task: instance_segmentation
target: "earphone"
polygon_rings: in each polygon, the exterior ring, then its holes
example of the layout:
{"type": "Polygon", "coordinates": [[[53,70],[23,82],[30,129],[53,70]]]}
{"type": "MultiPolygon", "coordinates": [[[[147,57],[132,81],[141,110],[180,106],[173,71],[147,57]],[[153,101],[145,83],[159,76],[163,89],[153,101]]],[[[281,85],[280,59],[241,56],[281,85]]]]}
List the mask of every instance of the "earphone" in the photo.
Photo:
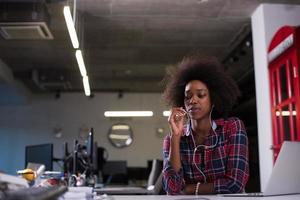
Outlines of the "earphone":
{"type": "Polygon", "coordinates": [[[193,163],[199,172],[200,172],[204,179],[205,184],[207,180],[207,179],[205,175],[202,171],[197,165],[195,161],[195,159],[196,151],[197,151],[199,147],[204,147],[204,149],[210,149],[216,147],[218,143],[218,137],[216,132],[215,131],[217,127],[217,124],[213,121],[211,120],[211,116],[214,105],[213,104],[209,115],[209,119],[210,125],[216,137],[216,143],[213,145],[208,146],[206,145],[201,144],[197,146],[196,145],[193,134],[190,135],[192,135],[192,139],[194,144],[194,146],[196,146],[193,152],[193,163]]]}

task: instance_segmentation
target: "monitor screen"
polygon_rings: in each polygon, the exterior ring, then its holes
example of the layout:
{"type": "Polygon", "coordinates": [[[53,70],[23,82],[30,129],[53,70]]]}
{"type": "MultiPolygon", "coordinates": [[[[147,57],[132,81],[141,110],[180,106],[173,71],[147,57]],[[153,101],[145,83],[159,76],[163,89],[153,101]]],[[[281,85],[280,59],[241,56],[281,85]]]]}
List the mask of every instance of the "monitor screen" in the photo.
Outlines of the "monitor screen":
{"type": "Polygon", "coordinates": [[[127,174],[127,161],[123,160],[117,160],[113,161],[108,161],[104,164],[103,169],[103,174],[107,175],[120,174],[127,174]]]}
{"type": "Polygon", "coordinates": [[[25,167],[26,169],[28,162],[33,163],[44,164],[46,168],[47,171],[52,171],[53,167],[52,163],[53,157],[53,144],[43,144],[39,145],[34,145],[26,146],[25,149],[25,167]]]}
{"type": "Polygon", "coordinates": [[[117,160],[115,161],[108,161],[104,164],[102,173],[105,184],[128,184],[127,164],[127,161],[123,160],[117,160]]]}

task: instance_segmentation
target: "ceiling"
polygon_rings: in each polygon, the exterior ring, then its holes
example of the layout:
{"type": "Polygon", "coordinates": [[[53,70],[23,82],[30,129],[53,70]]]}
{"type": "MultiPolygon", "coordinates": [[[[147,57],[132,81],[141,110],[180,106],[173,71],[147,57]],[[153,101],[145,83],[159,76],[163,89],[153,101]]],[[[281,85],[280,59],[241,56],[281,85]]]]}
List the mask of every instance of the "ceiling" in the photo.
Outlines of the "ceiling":
{"type": "MultiPolygon", "coordinates": [[[[217,56],[225,65],[227,72],[235,78],[242,85],[248,74],[253,74],[253,63],[251,43],[251,31],[250,18],[251,14],[260,3],[267,2],[300,4],[298,0],[265,1],[260,0],[125,0],[76,0],[75,22],[80,44],[88,74],[92,93],[97,92],[161,92],[163,88],[161,82],[167,67],[178,62],[186,55],[194,53],[217,56]]],[[[23,28],[21,36],[27,36],[27,39],[6,39],[0,35],[0,58],[10,71],[15,80],[19,80],[34,94],[83,91],[82,81],[75,57],[75,51],[72,46],[63,15],[63,6],[68,5],[74,6],[74,1],[52,0],[0,0],[0,29],[4,22],[42,22],[49,30],[54,39],[45,39],[35,38],[23,28]]],[[[20,33],[12,32],[12,37],[20,37],[20,33]]],[[[0,84],[6,81],[0,78],[0,84]]]]}

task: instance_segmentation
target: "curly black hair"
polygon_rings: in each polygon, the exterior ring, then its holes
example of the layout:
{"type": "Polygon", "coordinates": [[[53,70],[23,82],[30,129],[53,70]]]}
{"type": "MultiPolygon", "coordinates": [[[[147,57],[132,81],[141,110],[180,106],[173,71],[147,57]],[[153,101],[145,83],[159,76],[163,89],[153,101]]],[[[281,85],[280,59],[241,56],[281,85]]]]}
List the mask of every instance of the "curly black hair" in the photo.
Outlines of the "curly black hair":
{"type": "Polygon", "coordinates": [[[176,107],[184,107],[184,93],[186,84],[193,80],[198,80],[206,84],[209,90],[212,104],[214,104],[213,117],[227,117],[227,116],[231,110],[240,94],[240,92],[236,83],[230,76],[226,74],[221,64],[213,57],[206,57],[190,56],[184,58],[178,65],[177,67],[169,68],[164,79],[167,83],[163,96],[169,106],[176,107]]]}

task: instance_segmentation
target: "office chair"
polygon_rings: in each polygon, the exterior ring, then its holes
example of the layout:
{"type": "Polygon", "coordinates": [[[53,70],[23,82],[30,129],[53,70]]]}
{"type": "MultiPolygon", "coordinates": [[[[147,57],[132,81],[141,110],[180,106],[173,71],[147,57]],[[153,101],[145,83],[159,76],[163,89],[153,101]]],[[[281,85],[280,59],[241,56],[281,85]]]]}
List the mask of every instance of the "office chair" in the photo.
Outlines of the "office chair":
{"type": "Polygon", "coordinates": [[[147,189],[152,192],[151,193],[156,195],[163,194],[164,194],[164,191],[162,185],[162,177],[163,161],[158,159],[153,159],[152,164],[151,172],[150,172],[148,180],[147,189]]]}
{"type": "Polygon", "coordinates": [[[147,187],[153,187],[155,185],[156,181],[160,174],[162,170],[163,166],[163,162],[162,160],[154,159],[153,158],[151,170],[149,175],[148,180],[147,187]]]}
{"type": "Polygon", "coordinates": [[[162,171],[161,171],[159,176],[158,177],[154,186],[154,188],[152,194],[155,195],[165,195],[166,193],[163,188],[163,183],[162,185],[163,177],[162,171]]]}

